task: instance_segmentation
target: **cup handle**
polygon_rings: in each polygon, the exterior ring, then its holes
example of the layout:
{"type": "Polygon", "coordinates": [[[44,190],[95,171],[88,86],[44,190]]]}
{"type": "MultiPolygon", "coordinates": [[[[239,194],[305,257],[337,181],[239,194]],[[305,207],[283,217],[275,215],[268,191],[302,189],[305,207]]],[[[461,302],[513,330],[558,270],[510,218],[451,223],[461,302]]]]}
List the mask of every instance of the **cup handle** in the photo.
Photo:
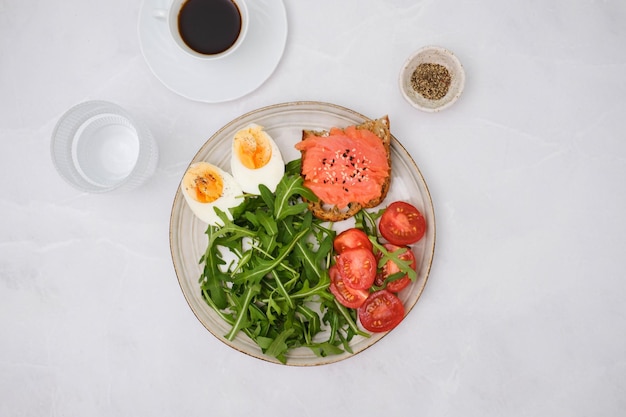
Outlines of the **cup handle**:
{"type": "Polygon", "coordinates": [[[161,20],[167,20],[168,10],[164,9],[154,9],[152,13],[153,17],[154,17],[161,20]]]}

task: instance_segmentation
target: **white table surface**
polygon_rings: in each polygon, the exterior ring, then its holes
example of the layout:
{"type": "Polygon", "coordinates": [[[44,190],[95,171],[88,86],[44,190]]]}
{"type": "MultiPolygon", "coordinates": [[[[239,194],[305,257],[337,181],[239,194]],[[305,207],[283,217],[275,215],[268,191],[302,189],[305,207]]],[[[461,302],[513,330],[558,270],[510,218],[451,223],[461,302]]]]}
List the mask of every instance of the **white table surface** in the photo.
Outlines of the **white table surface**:
{"type": "Polygon", "coordinates": [[[361,416],[365,415],[474,416],[617,416],[626,411],[626,190],[626,3],[621,0],[474,1],[356,0],[285,1],[290,29],[284,56],[273,75],[256,91],[232,102],[209,104],[190,101],[168,90],[151,72],[142,55],[136,30],[141,1],[36,1],[0,0],[0,211],[0,416],[361,416]],[[310,368],[278,366],[236,352],[212,336],[193,315],[180,290],[171,261],[168,237],[170,209],[178,183],[191,157],[214,132],[239,115],[267,105],[313,99],[342,105],[374,118],[388,113],[394,133],[414,157],[429,185],[437,218],[436,255],[425,292],[404,323],[372,348],[340,363],[310,368]],[[136,192],[119,195],[89,195],[74,190],[57,175],[50,160],[49,139],[57,119],[72,105],[91,99],[115,101],[146,122],[156,137],[161,155],[155,176],[136,192]],[[439,114],[420,113],[403,100],[396,85],[399,70],[410,52],[430,43],[454,50],[466,68],[466,91],[454,106],[439,114]]]}

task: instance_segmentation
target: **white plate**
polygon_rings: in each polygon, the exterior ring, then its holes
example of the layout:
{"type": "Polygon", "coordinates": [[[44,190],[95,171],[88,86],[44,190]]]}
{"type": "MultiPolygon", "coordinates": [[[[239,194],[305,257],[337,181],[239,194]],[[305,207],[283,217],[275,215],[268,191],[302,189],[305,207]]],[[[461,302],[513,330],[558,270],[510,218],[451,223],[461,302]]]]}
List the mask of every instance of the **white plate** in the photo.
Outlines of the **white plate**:
{"type": "MultiPolygon", "coordinates": [[[[286,162],[300,157],[300,153],[293,147],[301,138],[303,129],[320,130],[362,123],[366,117],[349,109],[332,104],[316,102],[296,102],[273,105],[250,112],[230,122],[211,137],[201,148],[190,163],[208,161],[230,172],[231,141],[236,131],[253,122],[265,127],[266,131],[274,138],[286,162]]],[[[254,357],[277,363],[276,359],[264,355],[256,344],[241,332],[232,342],[223,337],[231,329],[202,298],[198,281],[202,271],[198,261],[206,249],[207,241],[205,233],[206,225],[197,219],[186,204],[179,187],[173,202],[170,224],[170,246],[174,266],[183,294],[197,318],[214,336],[231,347],[254,357]]],[[[435,243],[435,222],[433,205],[426,183],[414,161],[396,138],[392,137],[391,151],[392,163],[391,186],[383,205],[396,200],[408,201],[421,210],[428,224],[426,235],[413,248],[418,264],[417,279],[399,294],[408,315],[425,287],[433,259],[435,243]]],[[[324,358],[315,356],[309,348],[297,348],[288,355],[287,365],[305,366],[331,363],[353,356],[349,352],[324,358]]],[[[377,333],[368,338],[357,336],[350,342],[355,355],[382,339],[386,333],[377,333]]],[[[390,125],[393,132],[393,118],[390,125]]]]}
{"type": "Polygon", "coordinates": [[[251,19],[245,41],[236,51],[220,60],[203,60],[192,57],[180,50],[169,35],[166,21],[153,16],[153,9],[165,8],[170,0],[144,0],[139,15],[138,31],[141,49],[149,67],[158,79],[168,88],[184,97],[196,101],[215,103],[237,99],[257,89],[271,76],[278,64],[284,51],[287,35],[287,20],[285,8],[282,0],[256,0],[247,2],[251,19]]]}

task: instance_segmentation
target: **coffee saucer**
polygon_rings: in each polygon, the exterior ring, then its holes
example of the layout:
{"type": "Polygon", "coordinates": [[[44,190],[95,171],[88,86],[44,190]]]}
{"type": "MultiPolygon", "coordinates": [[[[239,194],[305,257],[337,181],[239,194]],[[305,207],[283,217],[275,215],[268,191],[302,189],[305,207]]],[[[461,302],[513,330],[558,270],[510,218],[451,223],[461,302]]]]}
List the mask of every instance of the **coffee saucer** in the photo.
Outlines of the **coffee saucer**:
{"type": "Polygon", "coordinates": [[[245,42],[233,53],[219,60],[201,60],[188,55],[177,47],[169,33],[166,21],[154,16],[154,10],[163,7],[163,0],[144,0],[139,14],[138,31],[142,53],[153,74],[169,89],[182,96],[195,101],[214,103],[229,101],[239,98],[257,89],[271,76],[283,55],[287,36],[287,17],[283,0],[255,0],[248,3],[250,20],[245,42]]]}

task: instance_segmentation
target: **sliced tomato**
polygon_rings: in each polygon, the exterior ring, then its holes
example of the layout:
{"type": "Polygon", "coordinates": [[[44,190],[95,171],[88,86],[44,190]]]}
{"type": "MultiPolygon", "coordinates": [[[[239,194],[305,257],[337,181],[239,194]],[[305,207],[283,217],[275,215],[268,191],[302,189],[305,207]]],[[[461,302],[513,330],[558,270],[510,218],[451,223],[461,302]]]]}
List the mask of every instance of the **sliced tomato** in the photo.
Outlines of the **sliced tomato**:
{"type": "MultiPolygon", "coordinates": [[[[391,276],[400,272],[400,269],[393,260],[388,260],[383,266],[377,275],[375,280],[375,284],[380,287],[384,285],[386,280],[391,276]]],[[[414,254],[410,248],[406,246],[398,246],[387,243],[383,245],[389,252],[395,252],[401,250],[405,251],[398,257],[401,259],[410,262],[411,269],[416,270],[416,260],[414,254]]],[[[396,279],[387,283],[386,289],[392,292],[397,293],[407,287],[412,282],[406,273],[403,277],[396,279]]]]}
{"type": "Polygon", "coordinates": [[[404,318],[405,310],[401,301],[396,295],[389,291],[385,290],[381,290],[370,294],[363,304],[359,307],[358,312],[359,319],[363,327],[367,330],[373,332],[384,332],[392,329],[398,325],[404,318]]]}
{"type": "Polygon", "coordinates": [[[349,249],[363,248],[373,251],[373,245],[365,232],[357,228],[350,228],[342,232],[334,239],[333,246],[335,251],[339,254],[349,249]]]}
{"type": "Polygon", "coordinates": [[[343,251],[336,258],[336,264],[345,284],[353,289],[365,290],[369,289],[374,282],[376,275],[377,264],[376,259],[372,251],[364,248],[357,248],[343,251]]]}
{"type": "Polygon", "coordinates": [[[368,290],[358,290],[352,289],[346,286],[336,265],[334,265],[329,268],[330,282],[329,290],[334,295],[338,302],[346,307],[355,309],[360,307],[366,300],[369,294],[368,290]]]}
{"type": "Polygon", "coordinates": [[[402,201],[397,201],[390,204],[386,209],[382,215],[379,222],[379,229],[382,235],[388,242],[398,246],[407,245],[417,242],[424,236],[426,228],[426,221],[422,214],[417,208],[410,204],[402,201]]]}

